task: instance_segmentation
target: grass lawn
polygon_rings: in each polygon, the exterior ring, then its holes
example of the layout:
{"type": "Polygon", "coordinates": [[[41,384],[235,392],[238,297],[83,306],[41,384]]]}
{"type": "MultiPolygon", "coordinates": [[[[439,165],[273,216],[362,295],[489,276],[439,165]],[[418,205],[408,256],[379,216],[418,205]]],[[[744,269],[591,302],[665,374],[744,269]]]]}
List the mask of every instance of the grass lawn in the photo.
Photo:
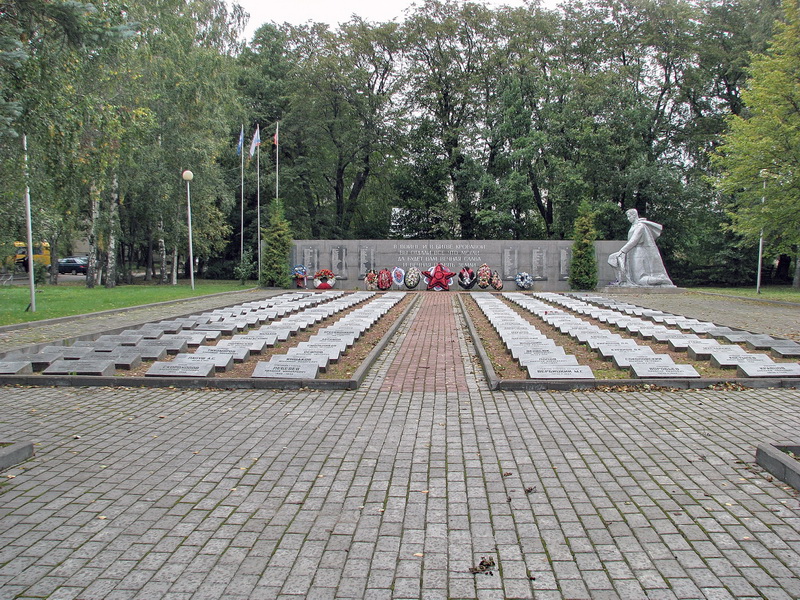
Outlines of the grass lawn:
{"type": "Polygon", "coordinates": [[[688,288],[693,291],[698,291],[758,299],[800,303],[800,289],[794,288],[790,286],[761,286],[761,294],[756,294],[755,286],[745,288],[740,287],[732,288],[688,288]]]}
{"type": "Polygon", "coordinates": [[[89,290],[83,283],[61,283],[57,286],[45,285],[38,287],[36,293],[36,313],[25,312],[30,302],[30,287],[17,285],[0,287],[0,325],[6,325],[127,307],[193,297],[223,292],[241,290],[257,286],[257,282],[250,282],[245,286],[241,286],[238,281],[196,281],[195,290],[192,290],[189,282],[180,282],[177,286],[147,284],[123,285],[109,289],[99,286],[89,290]]]}

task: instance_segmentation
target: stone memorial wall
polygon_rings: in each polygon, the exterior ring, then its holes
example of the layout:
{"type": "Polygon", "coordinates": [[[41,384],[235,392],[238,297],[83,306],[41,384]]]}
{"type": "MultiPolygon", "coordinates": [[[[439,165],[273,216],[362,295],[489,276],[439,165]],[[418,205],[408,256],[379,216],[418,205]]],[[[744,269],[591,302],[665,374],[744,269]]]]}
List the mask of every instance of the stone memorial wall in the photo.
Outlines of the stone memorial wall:
{"type": "MultiPolygon", "coordinates": [[[[569,240],[558,241],[525,240],[521,241],[503,240],[295,240],[290,258],[291,266],[303,264],[311,277],[320,268],[332,269],[340,283],[337,287],[348,289],[362,288],[364,277],[368,270],[399,267],[406,270],[414,266],[424,271],[440,263],[456,273],[465,265],[475,270],[485,262],[506,282],[506,289],[514,288],[514,279],[519,272],[528,272],[534,281],[533,291],[569,291],[568,277],[573,242],[569,240]]],[[[599,288],[616,280],[615,270],[608,264],[608,257],[624,245],[625,241],[597,241],[595,245],[597,257],[599,288]]],[[[454,285],[450,290],[459,290],[458,285],[454,285]]],[[[422,284],[416,289],[425,289],[422,284]]]]}

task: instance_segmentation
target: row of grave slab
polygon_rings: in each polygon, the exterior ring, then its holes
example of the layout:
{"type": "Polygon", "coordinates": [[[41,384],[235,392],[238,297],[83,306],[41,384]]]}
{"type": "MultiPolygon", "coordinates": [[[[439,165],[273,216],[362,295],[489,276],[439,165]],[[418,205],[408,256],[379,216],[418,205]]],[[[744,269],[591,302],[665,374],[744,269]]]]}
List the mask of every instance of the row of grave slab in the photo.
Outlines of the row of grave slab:
{"type": "MultiPolygon", "coordinates": [[[[317,329],[311,338],[255,363],[249,379],[313,380],[351,346],[405,296],[405,292],[346,292],[331,290],[320,292],[298,291],[173,320],[161,321],[91,340],[80,340],[68,345],[43,346],[35,352],[15,351],[0,359],[0,375],[22,375],[40,372],[46,375],[113,376],[117,370],[139,369],[143,362],[152,362],[144,376],[154,378],[205,379],[221,373],[312,326],[317,329]]],[[[745,350],[766,350],[781,361],[800,357],[800,343],[789,340],[722,327],[716,324],[644,308],[591,294],[508,293],[502,297],[595,351],[621,369],[629,369],[635,379],[696,379],[701,377],[690,364],[676,364],[668,354],[658,354],[639,340],[651,340],[668,344],[672,351],[685,351],[690,360],[709,360],[714,367],[736,368],[739,378],[800,378],[800,363],[775,361],[764,353],[745,350]],[[616,328],[618,332],[592,324],[587,317],[616,328]]],[[[530,381],[594,380],[594,374],[496,295],[473,293],[473,297],[519,364],[527,370],[530,381]]]]}
{"type": "Polygon", "coordinates": [[[144,362],[152,362],[144,377],[208,378],[250,358],[310,327],[314,327],[336,315],[350,310],[330,325],[319,327],[311,338],[267,359],[255,362],[251,378],[313,379],[335,361],[404,296],[402,292],[379,295],[371,291],[351,293],[331,290],[319,293],[296,292],[177,319],[151,323],[112,335],[102,335],[93,341],[79,340],[70,345],[43,346],[35,352],[19,351],[9,353],[0,360],[0,375],[22,375],[37,372],[47,375],[112,376],[118,370],[138,369],[144,362]]]}
{"type": "MultiPolygon", "coordinates": [[[[585,344],[619,369],[628,369],[634,379],[696,379],[702,377],[691,364],[676,363],[670,355],[656,353],[649,345],[638,342],[650,340],[665,344],[674,352],[686,352],[688,359],[695,361],[709,361],[713,367],[735,369],[739,378],[800,378],[800,365],[796,362],[776,362],[773,358],[785,360],[800,357],[800,345],[795,341],[723,327],[714,324],[612,300],[600,296],[568,295],[549,293],[504,293],[504,297],[580,343],[585,344]],[[591,323],[580,316],[591,318],[616,329],[619,333],[591,323]],[[772,356],[752,350],[768,350],[772,356]]],[[[565,379],[576,380],[595,379],[590,367],[579,365],[575,356],[569,355],[508,305],[493,296],[475,299],[513,356],[527,372],[530,379],[565,379]]]]}

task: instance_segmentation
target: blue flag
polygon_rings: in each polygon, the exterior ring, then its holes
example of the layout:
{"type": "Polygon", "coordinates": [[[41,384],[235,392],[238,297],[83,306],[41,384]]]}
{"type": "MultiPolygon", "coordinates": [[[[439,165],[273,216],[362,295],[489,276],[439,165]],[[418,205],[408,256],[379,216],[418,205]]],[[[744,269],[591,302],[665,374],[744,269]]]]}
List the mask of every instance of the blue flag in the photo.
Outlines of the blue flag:
{"type": "Polygon", "coordinates": [[[240,135],[237,147],[237,155],[241,155],[243,147],[244,139],[244,135],[243,124],[240,133],[240,135]]]}
{"type": "Polygon", "coordinates": [[[257,147],[261,144],[259,128],[258,124],[256,130],[252,140],[249,153],[252,159],[257,147]]]}

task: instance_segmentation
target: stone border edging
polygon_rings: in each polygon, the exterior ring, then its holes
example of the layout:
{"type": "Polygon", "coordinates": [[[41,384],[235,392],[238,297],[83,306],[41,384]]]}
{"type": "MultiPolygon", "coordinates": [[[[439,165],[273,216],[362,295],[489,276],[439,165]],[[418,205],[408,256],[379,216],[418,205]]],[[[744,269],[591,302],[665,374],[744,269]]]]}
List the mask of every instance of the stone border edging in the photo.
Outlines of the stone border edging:
{"type": "Polygon", "coordinates": [[[800,491],[800,461],[792,458],[786,455],[787,450],[791,451],[800,455],[800,443],[796,442],[779,442],[775,443],[761,443],[757,446],[756,455],[756,463],[780,480],[796,490],[800,491]]]}
{"type": "Polygon", "coordinates": [[[472,320],[469,316],[461,294],[459,293],[457,296],[464,319],[480,361],[489,389],[493,391],[501,389],[500,384],[501,380],[497,376],[486,351],[473,324],[472,320]]]}
{"type": "Polygon", "coordinates": [[[296,379],[232,378],[140,377],[57,375],[0,375],[0,385],[17,385],[37,387],[74,387],[157,388],[170,387],[182,389],[276,389],[291,390],[305,388],[325,390],[355,390],[361,385],[369,370],[418,301],[418,297],[412,301],[364,360],[350,379],[296,379]]]}
{"type": "Polygon", "coordinates": [[[6,447],[0,447],[0,472],[8,469],[34,456],[33,443],[29,441],[23,442],[11,443],[11,445],[6,447]]]}

